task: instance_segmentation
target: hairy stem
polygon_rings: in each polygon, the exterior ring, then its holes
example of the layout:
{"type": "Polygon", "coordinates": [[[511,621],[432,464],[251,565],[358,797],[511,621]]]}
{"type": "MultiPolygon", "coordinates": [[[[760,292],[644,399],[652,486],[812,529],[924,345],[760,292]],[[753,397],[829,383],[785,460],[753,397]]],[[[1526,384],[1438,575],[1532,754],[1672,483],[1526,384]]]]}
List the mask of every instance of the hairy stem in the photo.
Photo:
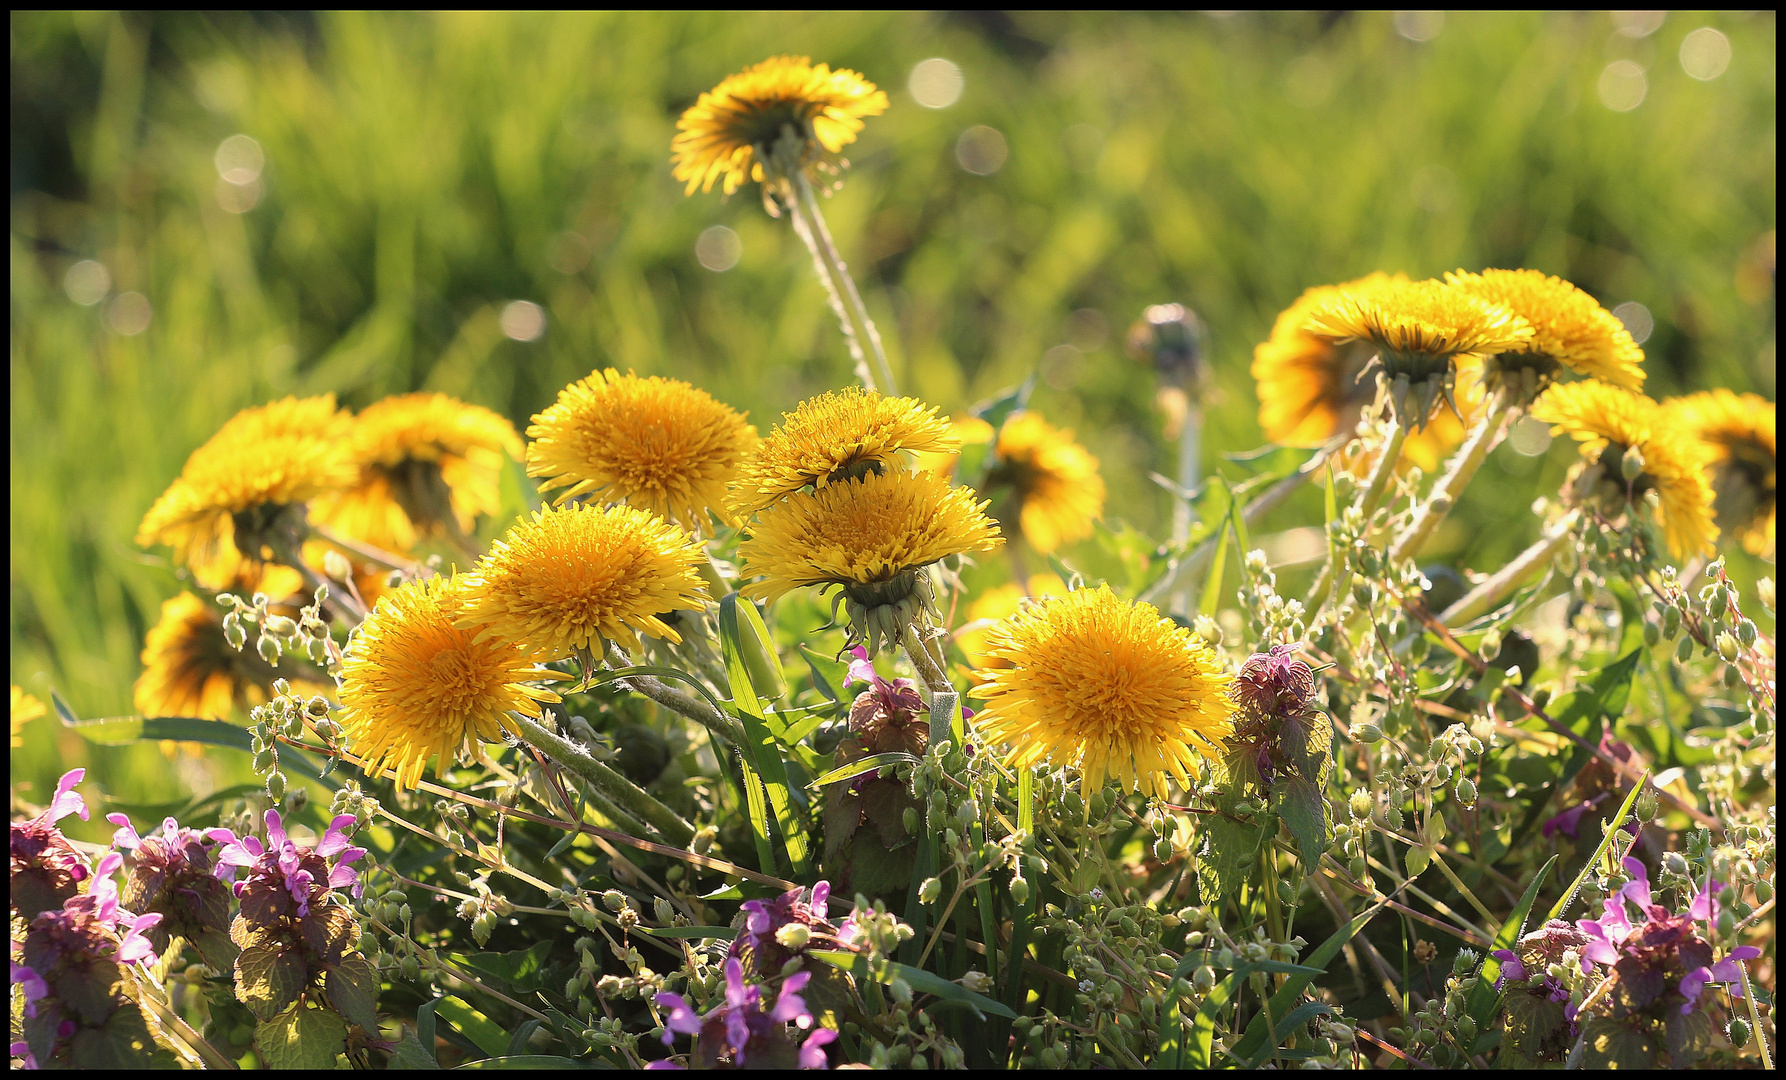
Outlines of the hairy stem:
{"type": "Polygon", "coordinates": [[[821,281],[826,287],[831,305],[840,322],[860,379],[869,389],[878,389],[889,395],[897,394],[897,388],[876,327],[866,310],[858,290],[832,238],[811,186],[801,169],[796,166],[785,170],[787,180],[796,196],[788,202],[794,228],[811,253],[821,281]]]}
{"type": "Polygon", "coordinates": [[[528,741],[557,763],[568,769],[624,811],[645,822],[667,839],[675,843],[685,844],[693,838],[695,829],[673,810],[620,774],[596,759],[580,746],[550,731],[538,722],[518,713],[510,713],[509,717],[528,741]]]}
{"type": "MultiPolygon", "coordinates": [[[[701,724],[715,737],[736,744],[742,742],[744,738],[741,727],[735,720],[717,711],[710,703],[669,685],[650,675],[630,675],[616,681],[616,685],[640,693],[661,705],[701,724]]],[[[606,661],[615,668],[631,666],[631,660],[616,646],[610,646],[606,661]]]]}
{"type": "Polygon", "coordinates": [[[1516,588],[1539,567],[1550,560],[1567,540],[1582,511],[1576,508],[1570,511],[1527,549],[1488,579],[1479,584],[1438,616],[1439,621],[1446,626],[1455,626],[1475,618],[1491,608],[1516,588]]]}
{"type": "Polygon", "coordinates": [[[1453,507],[1488,455],[1505,435],[1515,411],[1513,405],[1516,400],[1511,390],[1497,391],[1489,408],[1448,464],[1446,473],[1434,487],[1427,500],[1418,507],[1410,524],[1395,540],[1391,548],[1391,557],[1395,559],[1414,557],[1453,507]]]}

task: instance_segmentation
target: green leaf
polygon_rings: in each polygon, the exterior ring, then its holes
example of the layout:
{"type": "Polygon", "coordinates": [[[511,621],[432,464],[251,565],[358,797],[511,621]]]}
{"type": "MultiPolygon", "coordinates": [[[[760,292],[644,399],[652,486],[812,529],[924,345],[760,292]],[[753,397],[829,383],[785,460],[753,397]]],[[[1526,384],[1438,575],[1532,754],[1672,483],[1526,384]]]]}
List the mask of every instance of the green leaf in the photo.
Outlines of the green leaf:
{"type": "Polygon", "coordinates": [[[405,1027],[392,1052],[386,1068],[390,1070],[438,1070],[439,1066],[431,1049],[424,1050],[418,1035],[405,1027]]]}
{"type": "Polygon", "coordinates": [[[641,926],[638,931],[653,937],[668,939],[735,939],[739,932],[737,928],[731,927],[701,926],[651,928],[641,926]]]}
{"type": "Polygon", "coordinates": [[[808,954],[856,976],[859,980],[870,979],[888,985],[896,977],[903,979],[914,991],[938,997],[940,1004],[967,1008],[982,1020],[988,1015],[1015,1020],[1016,1013],[1003,1004],[989,997],[969,991],[963,987],[928,971],[887,960],[871,962],[861,954],[829,950],[809,950],[808,954]]]}
{"type": "Polygon", "coordinates": [[[1305,972],[1292,973],[1272,997],[1266,1010],[1261,1010],[1248,1025],[1246,1033],[1234,1049],[1235,1055],[1243,1061],[1253,1059],[1271,1033],[1268,1029],[1266,1017],[1267,1012],[1274,1016],[1288,1016],[1297,1006],[1298,1000],[1315,974],[1323,973],[1344,946],[1379,912],[1386,906],[1386,902],[1379,902],[1342,925],[1308,956],[1302,962],[1305,972]]]}
{"type": "Polygon", "coordinates": [[[1197,868],[1203,903],[1210,904],[1237,890],[1251,875],[1257,864],[1256,854],[1264,836],[1264,829],[1258,824],[1233,820],[1222,814],[1206,815],[1202,822],[1203,845],[1199,852],[1197,868]]]}
{"type": "Polygon", "coordinates": [[[1597,1019],[1587,1024],[1582,1031],[1580,1066],[1574,1064],[1575,1053],[1571,1054],[1571,1066],[1595,1069],[1649,1070],[1657,1067],[1656,1053],[1659,1048],[1656,1039],[1647,1031],[1624,1022],[1606,1019],[1597,1019]]]}
{"type": "MultiPolygon", "coordinates": [[[[792,800],[785,764],[776,741],[766,727],[763,708],[747,658],[753,641],[771,640],[754,606],[734,592],[720,601],[719,626],[728,679],[733,692],[733,702],[745,730],[745,739],[740,747],[746,761],[761,780],[783,836],[796,878],[804,878],[809,872],[809,856],[805,829],[792,800]]],[[[765,872],[773,873],[773,862],[763,866],[765,872]]]]}
{"type": "Polygon", "coordinates": [[[238,957],[236,967],[237,984],[236,997],[262,1021],[267,1021],[293,1004],[302,992],[309,978],[303,958],[296,950],[283,951],[277,946],[258,946],[244,950],[238,957]]]}
{"type": "MultiPolygon", "coordinates": [[[[1207,617],[1214,617],[1219,606],[1227,552],[1232,533],[1223,523],[1217,522],[1218,533],[1215,539],[1216,547],[1207,570],[1197,612],[1207,617]]],[[[1225,487],[1217,490],[1226,491],[1225,487]]]]}
{"type": "Polygon", "coordinates": [[[815,690],[831,702],[840,703],[843,699],[839,691],[834,688],[831,680],[820,667],[821,662],[833,669],[833,674],[840,678],[843,673],[847,672],[847,665],[816,653],[802,642],[800,649],[807,662],[815,690]]]}
{"type": "Polygon", "coordinates": [[[453,1071],[554,1069],[558,1070],[585,1069],[587,1065],[572,1058],[550,1055],[516,1055],[493,1057],[465,1063],[456,1067],[453,1071]]]}
{"type": "Polygon", "coordinates": [[[854,778],[863,774],[876,772],[884,766],[902,764],[922,765],[922,760],[914,755],[902,752],[887,752],[867,756],[829,770],[806,786],[810,789],[815,789],[854,778]]]}
{"type": "Polygon", "coordinates": [[[1639,782],[1633,786],[1617,813],[1607,822],[1603,836],[1593,855],[1585,862],[1581,870],[1565,892],[1552,907],[1546,917],[1546,921],[1561,918],[1587,879],[1619,833],[1620,828],[1630,813],[1638,796],[1648,782],[1648,770],[1645,770],[1639,782]]]}
{"type": "Polygon", "coordinates": [[[997,432],[1013,414],[1023,411],[1036,384],[1037,376],[1034,372],[1021,384],[969,408],[970,415],[985,421],[997,432]]]}
{"type": "Polygon", "coordinates": [[[257,1025],[254,1036],[255,1046],[267,1068],[275,1070],[311,1070],[334,1069],[337,1055],[345,1052],[347,1025],[341,1016],[331,1010],[301,1006],[257,1025]]]}
{"type": "Polygon", "coordinates": [[[536,1017],[526,1021],[514,1031],[510,1038],[506,1057],[522,1056],[528,1048],[534,1034],[543,1026],[544,1022],[536,1017]]]}
{"type": "MultiPolygon", "coordinates": [[[[1152,1068],[1200,1070],[1210,1068],[1216,1017],[1251,976],[1257,973],[1312,976],[1323,973],[1319,969],[1277,961],[1260,961],[1243,964],[1218,980],[1192,1020],[1192,1030],[1188,1046],[1180,1043],[1183,1025],[1176,990],[1168,990],[1167,1021],[1162,1027],[1161,1050],[1152,1063],[1152,1068]]],[[[1175,973],[1175,979],[1186,977],[1204,954],[1188,952],[1175,973]]]]}
{"type": "Polygon", "coordinates": [[[1487,1034],[1499,1000],[1499,994],[1494,985],[1499,975],[1501,961],[1492,955],[1494,951],[1513,948],[1523,934],[1526,921],[1542,885],[1559,857],[1553,855],[1528,885],[1518,904],[1496,934],[1488,955],[1479,969],[1477,983],[1469,992],[1466,1001],[1466,1012],[1476,1023],[1479,1032],[1487,1034]]]}
{"type": "Polygon", "coordinates": [[[324,989],[330,1005],[347,1019],[373,1035],[378,1031],[376,1010],[379,987],[379,981],[375,970],[363,956],[353,954],[345,957],[325,973],[324,989]]]}
{"type": "MultiPolygon", "coordinates": [[[[1334,1012],[1330,1005],[1317,1002],[1308,1002],[1294,1008],[1287,1016],[1277,1017],[1271,1045],[1264,1047],[1241,1066],[1246,1069],[1257,1069],[1270,1057],[1274,1049],[1281,1048],[1284,1041],[1300,1027],[1316,1015],[1330,1015],[1334,1012]]],[[[1278,1049],[1279,1056],[1283,1056],[1283,1051],[1278,1049]]]]}
{"type": "Polygon", "coordinates": [[[507,1038],[502,1029],[483,1014],[458,997],[449,996],[441,999],[437,1006],[437,1013],[469,1039],[489,1057],[500,1057],[506,1052],[507,1038]]]}
{"type": "MultiPolygon", "coordinates": [[[[252,733],[246,728],[222,721],[187,717],[156,717],[124,716],[85,720],[79,719],[59,696],[52,690],[51,698],[61,723],[95,745],[117,746],[144,741],[172,741],[191,742],[250,752],[252,733]]],[[[292,747],[282,745],[279,749],[280,768],[312,780],[322,779],[322,773],[306,754],[292,747]]]]}
{"type": "Polygon", "coordinates": [[[1297,775],[1287,773],[1276,778],[1272,791],[1272,806],[1294,837],[1307,872],[1313,875],[1319,865],[1320,856],[1331,845],[1332,833],[1326,801],[1317,785],[1297,775]]]}
{"type": "Polygon", "coordinates": [[[543,940],[526,949],[500,953],[492,952],[471,953],[457,957],[456,962],[480,975],[500,981],[515,990],[525,993],[540,989],[540,979],[552,944],[551,940],[543,940]]]}

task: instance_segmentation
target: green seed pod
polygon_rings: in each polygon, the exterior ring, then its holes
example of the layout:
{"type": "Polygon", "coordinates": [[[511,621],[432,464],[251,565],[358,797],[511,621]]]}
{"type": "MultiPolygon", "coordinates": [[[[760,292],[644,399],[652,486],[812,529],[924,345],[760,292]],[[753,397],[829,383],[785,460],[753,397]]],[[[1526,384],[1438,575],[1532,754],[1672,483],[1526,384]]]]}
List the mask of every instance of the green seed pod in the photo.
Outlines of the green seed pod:
{"type": "Polygon", "coordinates": [[[1715,639],[1715,646],[1719,656],[1728,663],[1734,663],[1740,654],[1738,644],[1734,636],[1727,632],[1719,632],[1715,639]]]}
{"type": "Polygon", "coordinates": [[[1298,890],[1296,885],[1287,880],[1278,880],[1277,885],[1277,890],[1280,901],[1284,904],[1291,905],[1296,904],[1298,890]]]}
{"type": "Polygon", "coordinates": [[[1708,605],[1708,609],[1712,617],[1722,619],[1730,607],[1730,596],[1727,590],[1715,584],[1707,588],[1710,594],[1708,605]]]}
{"type": "Polygon", "coordinates": [[[1746,648],[1754,645],[1758,635],[1755,625],[1750,620],[1744,619],[1737,623],[1735,634],[1740,644],[1746,648]]]}
{"type": "Polygon", "coordinates": [[[1728,1026],[1727,1033],[1733,1048],[1740,1049],[1747,1045],[1750,1039],[1751,1031],[1749,1023],[1741,1017],[1733,1017],[1728,1026]]]}
{"type": "Polygon", "coordinates": [[[1664,636],[1671,640],[1677,636],[1680,630],[1681,622],[1681,613],[1679,608],[1671,605],[1664,609],[1662,613],[1662,631],[1664,636]]]}
{"type": "Polygon", "coordinates": [[[270,799],[276,802],[283,800],[287,786],[286,776],[281,772],[276,770],[268,774],[266,780],[266,790],[270,799]]]}
{"type": "Polygon", "coordinates": [[[399,966],[402,978],[407,981],[414,981],[420,976],[420,963],[414,956],[405,956],[399,966]]]}
{"type": "Polygon", "coordinates": [[[280,646],[277,640],[271,636],[264,633],[257,639],[257,650],[262,660],[270,666],[277,665],[281,653],[280,646]]]}
{"type": "Polygon", "coordinates": [[[1452,774],[1452,770],[1449,764],[1441,762],[1435,766],[1433,781],[1435,786],[1442,786],[1446,784],[1450,781],[1452,774]]]}
{"type": "Polygon", "coordinates": [[[1643,638],[1647,647],[1654,647],[1660,642],[1662,635],[1661,627],[1656,622],[1645,621],[1643,629],[1643,638]]]}
{"type": "Polygon", "coordinates": [[[1773,898],[1774,890],[1770,882],[1763,880],[1757,880],[1754,885],[1754,889],[1757,901],[1764,904],[1773,898]]]}
{"type": "Polygon", "coordinates": [[[1352,818],[1360,820],[1367,819],[1373,807],[1374,800],[1368,790],[1360,789],[1352,794],[1349,801],[1349,811],[1352,818]]]}
{"type": "Polygon", "coordinates": [[[916,808],[908,806],[904,810],[902,816],[902,824],[906,833],[910,835],[915,835],[919,832],[920,819],[916,808]]]}
{"type": "Polygon", "coordinates": [[[272,750],[264,749],[257,752],[252,759],[251,768],[257,774],[264,774],[275,768],[277,761],[276,754],[272,750]]]}
{"type": "Polygon", "coordinates": [[[1027,905],[1030,893],[1029,883],[1021,876],[1013,878],[1010,884],[1010,891],[1013,902],[1020,907],[1027,905]]]}
{"type": "Polygon", "coordinates": [[[284,815],[289,816],[302,812],[308,804],[308,790],[300,787],[289,792],[285,800],[284,815]]]}
{"type": "Polygon", "coordinates": [[[940,896],[941,883],[938,877],[929,877],[920,885],[919,900],[926,905],[934,904],[940,896]]]}
{"type": "Polygon", "coordinates": [[[1352,729],[1352,733],[1355,741],[1367,745],[1379,742],[1383,736],[1382,730],[1374,723],[1367,722],[1352,729]]]}
{"type": "Polygon", "coordinates": [[[307,655],[312,662],[322,665],[328,658],[328,652],[325,639],[318,637],[313,637],[308,642],[306,646],[307,655]]]}
{"type": "Polygon", "coordinates": [[[1093,818],[1102,818],[1108,810],[1109,806],[1108,800],[1104,791],[1100,790],[1093,793],[1090,797],[1090,813],[1093,818]]]}
{"type": "Polygon", "coordinates": [[[231,611],[224,616],[223,623],[223,628],[226,641],[233,650],[240,651],[244,648],[246,639],[246,631],[237,612],[231,611]]]}
{"type": "Polygon", "coordinates": [[[1726,907],[1721,910],[1717,919],[1717,930],[1720,938],[1731,938],[1735,933],[1737,918],[1736,913],[1730,907],[1726,907]]]}
{"type": "Polygon", "coordinates": [[[1458,782],[1455,791],[1456,797],[1460,803],[1467,807],[1471,807],[1475,804],[1478,792],[1475,783],[1467,777],[1461,777],[1458,782]]]}
{"type": "Polygon", "coordinates": [[[1676,662],[1684,664],[1692,659],[1695,642],[1690,635],[1681,637],[1676,650],[1676,662]]]}
{"type": "Polygon", "coordinates": [[[1171,842],[1164,838],[1159,838],[1152,847],[1155,859],[1162,863],[1168,862],[1172,859],[1173,850],[1171,842]]]}
{"type": "Polygon", "coordinates": [[[1068,791],[1062,801],[1064,807],[1072,818],[1081,818],[1085,809],[1084,803],[1079,793],[1075,791],[1068,791]]]}
{"type": "Polygon", "coordinates": [[[1367,873],[1368,868],[1366,860],[1362,857],[1353,857],[1348,864],[1348,872],[1354,880],[1363,881],[1367,873]]]}
{"type": "Polygon", "coordinates": [[[1206,964],[1197,968],[1194,975],[1193,983],[1199,994],[1207,994],[1212,990],[1215,982],[1215,974],[1212,968],[1206,964]]]}
{"type": "Polygon", "coordinates": [[[618,912],[627,906],[627,899],[624,893],[614,889],[604,891],[602,895],[603,904],[611,911],[618,912]]]}
{"type": "Polygon", "coordinates": [[[1654,788],[1646,784],[1637,799],[1633,809],[1639,820],[1647,822],[1655,817],[1658,807],[1658,801],[1654,788]]]}

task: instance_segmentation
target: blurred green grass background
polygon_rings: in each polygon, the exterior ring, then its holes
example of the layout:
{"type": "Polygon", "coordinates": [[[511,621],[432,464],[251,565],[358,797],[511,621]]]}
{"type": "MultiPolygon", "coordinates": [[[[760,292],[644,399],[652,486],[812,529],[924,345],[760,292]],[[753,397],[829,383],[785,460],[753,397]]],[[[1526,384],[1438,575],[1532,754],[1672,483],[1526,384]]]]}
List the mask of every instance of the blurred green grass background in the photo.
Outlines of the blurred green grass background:
{"type": "MultiPolygon", "coordinates": [[[[785,51],[857,69],[889,91],[893,106],[851,148],[847,184],[825,207],[906,390],[956,411],[1043,368],[1033,407],[1075,431],[1103,462],[1111,516],[1160,533],[1168,505],[1147,473],[1172,471],[1147,369],[1123,357],[1122,333],[1145,305],[1178,300],[1199,312],[1212,332],[1206,460],[1258,445],[1250,350],[1300,289],[1384,268],[1431,276],[1456,267],[1529,266],[1568,277],[1611,305],[1634,301],[1648,310],[1651,393],[1728,386],[1774,396],[1775,16],[1670,12],[1660,24],[1600,13],[1119,14],[551,14],[129,15],[14,12],[11,22],[11,678],[46,700],[52,684],[82,716],[128,712],[143,634],[178,583],[162,555],[133,548],[134,526],[189,453],[237,409],[288,393],[337,392],[354,407],[411,388],[442,390],[502,410],[521,425],[566,383],[603,364],[691,379],[767,426],[802,397],[850,382],[848,355],[797,240],[749,193],[683,197],[667,155],[677,113],[727,73],[785,51]],[[906,87],[913,65],[932,56],[959,64],[966,90],[950,108],[921,108],[906,87]],[[1683,71],[1682,42],[1698,27],[1716,28],[1730,43],[1728,69],[1706,81],[1683,71]],[[984,125],[1003,137],[1003,166],[985,176],[964,170],[956,153],[964,132],[984,125]],[[222,178],[218,147],[238,133],[257,141],[265,163],[246,185],[222,178]],[[719,273],[696,258],[697,237],[717,224],[736,232],[742,258],[719,273]],[[515,299],[541,306],[546,330],[534,341],[505,335],[500,314],[515,299]],[[86,259],[106,268],[105,299],[93,300],[86,259]]],[[[1497,451],[1443,538],[1441,555],[1488,566],[1530,540],[1529,501],[1562,473],[1572,451],[1556,445],[1541,458],[1497,451]]],[[[97,750],[39,720],[11,770],[33,788],[98,753],[109,786],[138,801],[172,797],[192,779],[147,748],[97,750]]],[[[1318,522],[1318,509],[1290,508],[1278,525],[1318,522]]]]}

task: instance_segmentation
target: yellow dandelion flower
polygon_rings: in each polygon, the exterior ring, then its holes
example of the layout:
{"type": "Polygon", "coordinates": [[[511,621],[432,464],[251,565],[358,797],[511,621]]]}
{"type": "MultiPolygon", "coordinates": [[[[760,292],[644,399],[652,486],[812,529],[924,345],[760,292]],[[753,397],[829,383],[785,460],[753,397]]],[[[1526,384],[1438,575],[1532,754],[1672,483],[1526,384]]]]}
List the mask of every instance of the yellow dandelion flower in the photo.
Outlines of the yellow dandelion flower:
{"type": "Polygon", "coordinates": [[[1662,402],[1670,426],[1698,442],[1709,461],[1716,516],[1723,527],[1737,536],[1748,551],[1762,555],[1774,547],[1776,506],[1776,405],[1758,396],[1719,389],[1662,402]]]}
{"type": "Polygon", "coordinates": [[[1425,358],[1442,362],[1462,354],[1485,354],[1512,350],[1532,338],[1532,327],[1514,311],[1438,281],[1382,279],[1344,289],[1312,306],[1306,325],[1311,332],[1338,340],[1361,340],[1399,358],[1425,358]]]}
{"type": "Polygon", "coordinates": [[[681,115],[672,145],[675,179],[686,184],[686,194],[708,190],[723,177],[723,190],[728,196],[749,180],[764,180],[763,162],[788,125],[802,143],[802,167],[839,152],[863,129],[863,118],[883,113],[889,105],[887,95],[854,71],[813,64],[808,57],[783,56],[770,59],[726,78],[681,115]]]}
{"type": "Polygon", "coordinates": [[[1349,291],[1390,282],[1407,282],[1405,276],[1378,273],[1339,285],[1310,287],[1277,317],[1268,340],[1256,346],[1251,371],[1257,385],[1260,425],[1269,440],[1286,445],[1320,445],[1337,433],[1355,427],[1361,411],[1375,399],[1375,382],[1362,377],[1374,351],[1366,342],[1337,343],[1333,338],[1312,332],[1308,326],[1311,313],[1349,291]]]}
{"type": "Polygon", "coordinates": [[[1069,591],[1065,582],[1053,573],[1042,573],[1030,576],[1026,589],[1015,582],[1008,582],[986,591],[970,603],[966,625],[951,635],[966,657],[971,668],[979,669],[1005,665],[988,654],[986,647],[987,632],[994,623],[1019,611],[1031,598],[1064,595],[1069,591]]]}
{"type": "Polygon", "coordinates": [[[25,724],[46,714],[46,707],[40,700],[27,693],[18,684],[12,684],[11,741],[12,748],[23,747],[22,731],[25,724]]]}
{"type": "Polygon", "coordinates": [[[969,415],[955,417],[949,421],[949,428],[955,444],[944,450],[925,451],[914,454],[915,467],[920,471],[936,472],[946,476],[952,475],[961,457],[961,447],[988,445],[995,439],[996,432],[990,423],[979,417],[969,415]]]}
{"type": "Polygon", "coordinates": [[[392,552],[405,552],[428,533],[455,530],[469,535],[478,516],[495,514],[500,508],[499,485],[504,456],[521,457],[522,443],[509,420],[492,411],[437,393],[415,393],[388,397],[362,410],[352,421],[352,445],[359,476],[352,488],[318,497],[310,517],[355,539],[392,552]]]}
{"type": "Polygon", "coordinates": [[[356,476],[350,442],[350,418],[336,408],[333,394],[303,399],[289,398],[240,412],[189,457],[180,475],[146,513],[135,538],[139,546],[171,545],[177,561],[191,568],[201,585],[220,589],[235,579],[244,558],[253,563],[267,557],[257,541],[252,551],[239,551],[236,539],[240,527],[267,523],[287,506],[304,503],[323,493],[351,486],[356,476]]]}
{"type": "Polygon", "coordinates": [[[1446,281],[1453,287],[1504,307],[1523,318],[1532,328],[1533,336],[1508,350],[1498,366],[1507,367],[1532,360],[1561,365],[1581,375],[1634,390],[1641,389],[1645,376],[1642,350],[1620,320],[1580,288],[1560,278],[1529,269],[1511,270],[1487,269],[1478,274],[1461,271],[1446,274],[1446,281]]]}
{"type": "Polygon", "coordinates": [[[527,475],[545,478],[541,490],[567,486],[556,502],[587,494],[601,501],[627,502],[697,532],[703,532],[709,510],[724,518],[724,494],[742,459],[757,445],[756,431],[741,414],[684,381],[655,377],[643,378],[606,369],[568,386],[528,429],[527,475]]]}
{"type": "Polygon", "coordinates": [[[755,528],[738,549],[747,573],[764,579],[744,587],[744,594],[773,601],[793,589],[808,585],[881,586],[950,555],[991,550],[1004,541],[970,488],[952,487],[942,475],[895,470],[852,479],[779,503],[762,513],[755,528]]]}
{"type": "Polygon", "coordinates": [[[959,440],[935,408],[909,397],[887,398],[872,390],[852,388],[810,398],[788,413],[741,468],[729,495],[732,512],[743,518],[809,485],[822,489],[830,483],[897,462],[899,452],[955,454],[959,440]]]}
{"type": "Polygon", "coordinates": [[[1713,521],[1713,493],[1706,476],[1706,454],[1701,445],[1676,425],[1670,424],[1658,403],[1639,393],[1593,380],[1551,386],[1533,405],[1532,416],[1553,425],[1553,434],[1567,433],[1579,442],[1584,459],[1602,464],[1609,480],[1621,484],[1621,461],[1626,451],[1636,449],[1643,461],[1642,471],[1630,487],[1634,497],[1655,489],[1661,503],[1656,515],[1672,551],[1678,559],[1710,552],[1719,530],[1713,521]]]}
{"type": "Polygon", "coordinates": [[[1052,427],[1035,411],[1024,411],[1008,419],[999,431],[985,485],[988,491],[1002,486],[1008,488],[1018,502],[1021,532],[1032,548],[1040,554],[1049,554],[1064,544],[1091,535],[1093,523],[1101,517],[1106,492],[1096,458],[1073,440],[1073,432],[1052,427]]]}
{"type": "Polygon", "coordinates": [[[182,592],[163,602],[158,623],[148,632],[140,658],[144,668],[134,685],[134,706],[139,715],[189,717],[222,720],[268,700],[268,689],[281,674],[261,659],[252,644],[238,652],[225,639],[222,609],[192,594],[182,592]]]}
{"type": "Polygon", "coordinates": [[[400,788],[415,788],[429,759],[435,759],[437,773],[463,745],[499,741],[508,728],[507,711],[541,718],[542,702],[560,701],[558,694],[529,684],[557,676],[537,668],[516,644],[461,627],[463,579],[434,578],[406,583],[380,600],[350,643],[343,665],[342,703],[344,729],[369,774],[391,769],[400,788]]]}
{"type": "Polygon", "coordinates": [[[521,646],[539,661],[566,659],[584,649],[600,657],[605,639],[638,651],[640,633],[680,643],[681,637],[660,617],[679,610],[703,611],[708,596],[696,568],[706,554],[698,539],[642,509],[624,506],[571,506],[542,510],[511,528],[475,566],[461,593],[464,624],[521,646]]]}
{"type": "Polygon", "coordinates": [[[974,720],[987,740],[1013,746],[1011,765],[1023,769],[1043,761],[1059,766],[1077,766],[1087,793],[1098,790],[1111,775],[1129,789],[1161,795],[1168,775],[1188,787],[1199,760],[1220,761],[1222,740],[1231,730],[1233,680],[1214,651],[1146,603],[1124,601],[1102,585],[1036,601],[992,628],[986,645],[989,656],[1008,665],[979,671],[987,706],[974,720]]]}

